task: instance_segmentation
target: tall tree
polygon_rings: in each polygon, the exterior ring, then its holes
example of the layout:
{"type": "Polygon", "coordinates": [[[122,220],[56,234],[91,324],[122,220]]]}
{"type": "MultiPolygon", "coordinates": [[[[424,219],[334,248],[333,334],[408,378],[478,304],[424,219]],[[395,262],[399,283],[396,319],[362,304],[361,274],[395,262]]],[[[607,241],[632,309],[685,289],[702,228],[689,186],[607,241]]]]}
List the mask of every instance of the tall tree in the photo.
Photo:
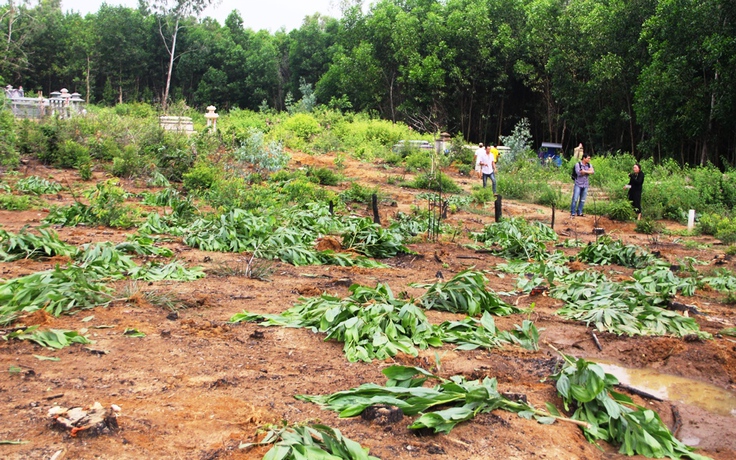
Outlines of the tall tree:
{"type": "Polygon", "coordinates": [[[178,34],[184,25],[184,20],[192,16],[198,17],[214,0],[152,0],[151,7],[158,13],[157,17],[159,26],[159,32],[167,52],[169,59],[166,81],[162,102],[163,111],[166,112],[168,103],[171,80],[175,60],[177,57],[176,50],[178,34]]]}

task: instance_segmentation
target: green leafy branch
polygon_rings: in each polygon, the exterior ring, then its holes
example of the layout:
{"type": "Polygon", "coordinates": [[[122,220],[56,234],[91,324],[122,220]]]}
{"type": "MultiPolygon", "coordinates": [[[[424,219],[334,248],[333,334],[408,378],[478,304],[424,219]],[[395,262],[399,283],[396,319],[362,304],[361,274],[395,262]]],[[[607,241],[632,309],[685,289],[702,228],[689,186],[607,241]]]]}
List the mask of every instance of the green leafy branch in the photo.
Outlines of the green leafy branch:
{"type": "Polygon", "coordinates": [[[573,410],[572,419],[586,422],[588,427],[581,425],[586,438],[591,442],[604,440],[620,446],[620,452],[627,455],[642,455],[652,458],[668,457],[675,459],[686,457],[695,460],[704,460],[708,458],[694,453],[692,449],[674,437],[661,420],[656,412],[637,405],[627,396],[612,390],[619,381],[612,375],[604,372],[600,366],[594,363],[561,354],[565,362],[563,367],[554,377],[558,393],[562,397],[565,411],[573,410]]]}
{"type": "Polygon", "coordinates": [[[302,459],[327,460],[379,460],[378,458],[368,455],[369,450],[358,443],[342,435],[339,430],[323,425],[316,424],[311,426],[301,426],[274,428],[269,430],[263,440],[257,443],[240,443],[239,448],[243,449],[255,446],[275,444],[264,456],[262,460],[298,460],[302,459]]]}
{"type": "MultiPolygon", "coordinates": [[[[408,428],[413,429],[432,429],[437,433],[448,433],[458,424],[473,418],[478,414],[500,409],[516,413],[520,416],[529,419],[534,418],[541,423],[549,424],[557,420],[571,420],[533,407],[527,403],[511,400],[501,395],[497,389],[497,382],[495,378],[469,381],[462,376],[453,376],[449,380],[436,376],[421,368],[401,366],[390,366],[381,371],[388,379],[386,386],[382,386],[372,383],[363,384],[357,388],[326,395],[296,395],[297,399],[318,404],[324,408],[338,413],[340,417],[351,417],[359,415],[370,406],[381,404],[399,407],[405,415],[412,416],[422,413],[408,428]],[[431,388],[422,386],[430,378],[440,382],[431,388]],[[448,407],[441,410],[432,410],[439,407],[448,407]]],[[[588,426],[587,422],[573,421],[574,423],[588,426]]]]}

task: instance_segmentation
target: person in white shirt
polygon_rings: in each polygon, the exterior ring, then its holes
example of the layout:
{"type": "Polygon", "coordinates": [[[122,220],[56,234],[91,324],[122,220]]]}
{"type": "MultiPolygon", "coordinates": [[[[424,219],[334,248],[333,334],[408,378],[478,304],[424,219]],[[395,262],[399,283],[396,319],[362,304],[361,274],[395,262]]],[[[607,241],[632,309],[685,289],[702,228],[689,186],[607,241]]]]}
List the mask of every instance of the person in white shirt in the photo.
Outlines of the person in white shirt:
{"type": "Polygon", "coordinates": [[[488,150],[484,149],[477,157],[476,162],[476,170],[481,172],[482,177],[483,187],[486,188],[488,178],[491,178],[494,195],[496,192],[495,169],[495,163],[489,149],[488,150]]]}
{"type": "Polygon", "coordinates": [[[476,175],[479,177],[483,177],[479,166],[478,161],[479,156],[485,152],[485,148],[483,143],[479,143],[479,147],[478,148],[475,152],[475,154],[474,158],[476,175]]]}

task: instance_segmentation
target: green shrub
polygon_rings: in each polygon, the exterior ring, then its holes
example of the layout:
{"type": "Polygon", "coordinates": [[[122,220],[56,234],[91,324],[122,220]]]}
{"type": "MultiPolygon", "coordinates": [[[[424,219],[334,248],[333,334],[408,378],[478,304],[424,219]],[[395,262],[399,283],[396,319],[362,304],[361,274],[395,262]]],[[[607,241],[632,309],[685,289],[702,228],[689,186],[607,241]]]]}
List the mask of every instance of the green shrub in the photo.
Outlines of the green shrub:
{"type": "Polygon", "coordinates": [[[344,202],[348,202],[371,203],[373,194],[376,194],[380,196],[378,187],[370,187],[364,186],[356,182],[353,182],[348,189],[339,194],[339,198],[344,202]]]}
{"type": "Polygon", "coordinates": [[[634,219],[636,215],[632,205],[628,200],[616,200],[610,202],[603,207],[606,216],[613,220],[620,221],[628,221],[634,219]]]}
{"type": "Polygon", "coordinates": [[[248,110],[233,109],[228,113],[221,116],[218,120],[218,129],[222,134],[224,141],[234,145],[238,145],[245,141],[249,137],[252,130],[263,132],[268,132],[269,126],[264,115],[248,110]]]}
{"type": "Polygon", "coordinates": [[[150,169],[151,163],[146,157],[140,155],[134,145],[127,145],[117,157],[113,158],[112,169],[111,171],[114,176],[122,178],[130,178],[144,176],[151,173],[150,169]]]}
{"type": "Polygon", "coordinates": [[[200,191],[209,189],[218,178],[223,176],[223,171],[213,164],[203,161],[197,161],[192,168],[183,175],[183,186],[185,190],[192,191],[200,191]]]}
{"type": "Polygon", "coordinates": [[[288,163],[290,159],[289,154],[284,151],[283,147],[280,143],[276,142],[265,143],[263,133],[257,130],[251,129],[248,136],[234,153],[234,157],[240,162],[250,167],[256,172],[275,172],[285,167],[288,163]]]}
{"type": "Polygon", "coordinates": [[[733,256],[736,255],[736,244],[732,244],[727,248],[725,249],[724,253],[729,256],[733,256]]]}
{"type": "Polygon", "coordinates": [[[336,173],[330,169],[326,168],[309,168],[307,171],[307,176],[311,176],[315,177],[320,185],[334,186],[339,185],[342,180],[339,174],[336,173]]]}
{"type": "Polygon", "coordinates": [[[460,164],[457,167],[457,169],[459,174],[465,176],[470,176],[472,170],[473,172],[474,168],[472,165],[460,164]]]}
{"type": "Polygon", "coordinates": [[[26,119],[24,119],[19,121],[16,127],[17,133],[17,149],[20,154],[30,154],[40,158],[40,153],[46,149],[46,138],[39,123],[26,119]]]}
{"type": "Polygon", "coordinates": [[[725,219],[718,225],[715,237],[720,241],[725,244],[729,244],[736,243],[736,219],[725,219]]]}
{"type": "Polygon", "coordinates": [[[382,158],[384,163],[389,164],[395,166],[401,163],[403,159],[403,158],[399,153],[391,151],[387,152],[389,153],[384,154],[382,158]]]}
{"type": "Polygon", "coordinates": [[[31,202],[29,197],[23,195],[19,196],[10,194],[0,193],[0,209],[12,211],[22,211],[27,210],[31,208],[31,202]]]}
{"type": "Polygon", "coordinates": [[[290,203],[305,203],[317,201],[325,202],[336,199],[336,195],[332,192],[323,188],[316,184],[307,180],[301,179],[297,179],[287,182],[282,186],[281,191],[283,198],[290,203]]]}
{"type": "Polygon", "coordinates": [[[405,168],[407,172],[415,171],[428,170],[431,168],[432,162],[432,153],[427,151],[422,151],[415,149],[410,148],[408,155],[405,156],[405,168]]]}
{"type": "Polygon", "coordinates": [[[72,140],[67,140],[59,145],[56,157],[52,163],[54,166],[64,168],[78,168],[82,165],[87,164],[91,161],[90,153],[88,148],[72,140]]]}
{"type": "Polygon", "coordinates": [[[95,138],[89,145],[90,156],[96,159],[106,161],[110,161],[121,155],[121,148],[118,142],[114,139],[110,137],[104,137],[100,138],[95,138]]]}
{"type": "Polygon", "coordinates": [[[646,218],[638,221],[635,228],[635,232],[649,235],[661,232],[663,227],[656,221],[646,218]]]}
{"type": "Polygon", "coordinates": [[[134,102],[130,103],[118,103],[113,108],[114,113],[119,116],[128,116],[136,118],[151,118],[155,116],[156,112],[152,106],[145,103],[134,102]]]}
{"type": "Polygon", "coordinates": [[[523,200],[530,198],[533,194],[533,188],[540,185],[541,182],[537,183],[532,180],[519,180],[519,173],[503,173],[498,175],[497,180],[497,192],[505,198],[523,200]]]}
{"type": "Polygon", "coordinates": [[[473,202],[480,204],[484,204],[486,203],[495,201],[496,198],[491,187],[484,188],[479,186],[474,186],[471,193],[473,202]]]}
{"type": "Polygon", "coordinates": [[[563,198],[562,193],[560,189],[553,189],[550,185],[545,184],[541,188],[540,192],[534,196],[533,202],[540,205],[548,206],[552,207],[553,206],[560,207],[560,203],[563,202],[563,198]]]}
{"type": "Polygon", "coordinates": [[[445,193],[460,193],[462,190],[450,177],[445,174],[440,172],[440,173],[433,175],[430,173],[426,173],[418,174],[413,181],[406,185],[412,188],[432,190],[437,191],[441,191],[445,193]]]}
{"type": "Polygon", "coordinates": [[[109,227],[130,228],[135,224],[139,217],[140,211],[136,208],[125,204],[125,200],[128,196],[124,189],[118,185],[117,180],[108,180],[97,184],[95,188],[85,193],[86,197],[90,200],[90,210],[96,221],[90,223],[104,225],[109,227]]]}
{"type": "Polygon", "coordinates": [[[211,188],[206,192],[205,197],[206,201],[213,207],[222,210],[241,209],[257,211],[269,209],[278,206],[278,195],[273,189],[268,186],[259,184],[253,184],[249,185],[243,177],[233,177],[218,180],[212,184],[211,188]]]}
{"type": "Polygon", "coordinates": [[[316,153],[325,153],[334,152],[340,150],[342,143],[338,136],[332,130],[325,130],[315,136],[311,146],[316,153]]]}
{"type": "Polygon", "coordinates": [[[721,222],[726,218],[721,216],[717,214],[712,214],[704,213],[699,216],[697,225],[696,227],[699,233],[707,235],[715,235],[721,222]]]}
{"type": "Polygon", "coordinates": [[[0,165],[13,167],[17,166],[19,159],[17,148],[17,139],[15,123],[15,118],[10,110],[6,109],[3,103],[4,96],[0,96],[0,165]]]}
{"type": "Polygon", "coordinates": [[[152,153],[159,171],[170,181],[181,182],[183,179],[183,174],[187,172],[193,164],[195,159],[186,135],[179,133],[168,133],[167,131],[164,135],[161,143],[155,146],[151,153],[152,153]]]}
{"type": "Polygon", "coordinates": [[[310,141],[312,137],[320,133],[322,129],[315,117],[308,113],[296,113],[285,120],[282,124],[283,129],[293,134],[297,138],[303,141],[310,141]]]}

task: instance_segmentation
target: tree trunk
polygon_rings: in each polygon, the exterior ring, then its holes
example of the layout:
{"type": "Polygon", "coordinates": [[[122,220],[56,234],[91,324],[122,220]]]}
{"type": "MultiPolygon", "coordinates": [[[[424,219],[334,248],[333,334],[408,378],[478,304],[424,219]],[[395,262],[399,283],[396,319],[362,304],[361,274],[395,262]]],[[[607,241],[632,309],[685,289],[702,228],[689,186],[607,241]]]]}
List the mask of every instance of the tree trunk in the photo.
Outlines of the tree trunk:
{"type": "Polygon", "coordinates": [[[165,115],[167,113],[168,101],[170,88],[170,84],[173,70],[173,66],[175,57],[175,51],[178,32],[179,27],[179,18],[177,17],[172,38],[171,47],[169,51],[170,57],[169,65],[165,89],[164,96],[162,103],[162,108],[165,115]]]}
{"type": "Polygon", "coordinates": [[[86,103],[89,104],[90,102],[90,86],[91,88],[90,79],[90,75],[91,71],[90,66],[90,57],[88,53],[87,58],[86,80],[86,103]]]}

